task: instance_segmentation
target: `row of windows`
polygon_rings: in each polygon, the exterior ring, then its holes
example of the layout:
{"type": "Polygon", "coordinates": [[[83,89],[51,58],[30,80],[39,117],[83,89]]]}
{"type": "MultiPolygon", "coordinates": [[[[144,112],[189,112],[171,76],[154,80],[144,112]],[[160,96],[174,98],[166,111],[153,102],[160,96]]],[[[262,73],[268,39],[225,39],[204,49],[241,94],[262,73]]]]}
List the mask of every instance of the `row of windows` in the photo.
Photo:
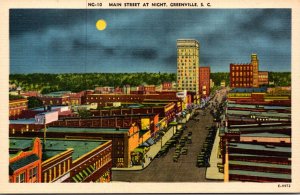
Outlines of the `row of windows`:
{"type": "Polygon", "coordinates": [[[196,88],[193,88],[189,87],[191,88],[185,87],[187,88],[183,88],[180,90],[185,90],[196,91],[196,88]]]}
{"type": "Polygon", "coordinates": [[[238,81],[243,82],[241,81],[248,82],[252,82],[252,78],[248,79],[250,78],[232,78],[232,80],[233,82],[238,81]]]}
{"type": "Polygon", "coordinates": [[[194,78],[196,77],[190,77],[182,75],[181,75],[177,77],[177,80],[181,80],[181,78],[183,82],[186,81],[187,81],[191,80],[196,82],[197,81],[199,80],[194,78]]]}
{"type": "Polygon", "coordinates": [[[247,76],[251,75],[252,77],[252,72],[232,72],[231,75],[234,76],[247,76]]]}
{"type": "Polygon", "coordinates": [[[12,105],[11,103],[9,107],[11,108],[22,107],[27,106],[27,103],[13,103],[12,105]]]}
{"type": "Polygon", "coordinates": [[[259,75],[259,79],[260,78],[268,79],[268,75],[259,75]]]}
{"type": "MultiPolygon", "coordinates": [[[[130,97],[125,97],[121,99],[124,100],[128,99],[133,100],[133,99],[136,100],[140,100],[140,97],[132,97],[128,98],[130,97]]],[[[88,97],[87,100],[94,100],[92,99],[99,100],[97,99],[102,100],[102,97],[88,97]]],[[[110,98],[112,97],[107,98],[105,99],[112,100],[117,100],[115,99],[120,100],[120,97],[116,97],[118,98],[114,97],[110,98]]]]}
{"type": "Polygon", "coordinates": [[[192,51],[179,51],[176,53],[180,56],[189,55],[197,55],[199,52],[196,50],[192,51]]]}
{"type": "Polygon", "coordinates": [[[45,172],[44,173],[44,183],[50,182],[61,176],[61,175],[65,173],[69,170],[70,170],[70,161],[72,160],[68,159],[66,163],[66,161],[65,161],[59,164],[52,168],[51,168],[45,172]]]}
{"type": "Polygon", "coordinates": [[[184,80],[180,83],[185,84],[192,83],[196,84],[195,83],[193,80],[187,81],[189,80],[184,80]]]}
{"type": "Polygon", "coordinates": [[[240,66],[242,67],[236,66],[232,66],[232,70],[252,70],[252,66],[248,67],[250,66],[240,66]]]}
{"type": "MultiPolygon", "coordinates": [[[[29,181],[26,182],[30,183],[34,183],[38,182],[38,168],[37,166],[29,170],[29,181]]],[[[26,181],[26,171],[23,172],[16,177],[16,183],[25,183],[26,181]]]]}
{"type": "Polygon", "coordinates": [[[196,69],[196,67],[194,66],[186,66],[184,67],[179,67],[177,71],[179,72],[182,71],[190,69],[196,69]]]}
{"type": "Polygon", "coordinates": [[[237,84],[232,84],[233,87],[243,87],[244,86],[245,87],[249,87],[253,85],[246,83],[241,84],[243,83],[239,83],[237,84]]]}
{"type": "Polygon", "coordinates": [[[23,109],[11,110],[10,110],[9,114],[10,112],[10,116],[13,116],[20,115],[21,111],[26,109],[24,109],[23,107],[23,109]]]}
{"type": "Polygon", "coordinates": [[[189,66],[187,65],[196,66],[196,63],[194,63],[190,62],[192,63],[188,62],[186,63],[178,63],[178,67],[180,68],[180,65],[184,67],[185,67],[189,66]]]}
{"type": "Polygon", "coordinates": [[[96,161],[95,161],[94,165],[96,169],[99,169],[100,168],[105,164],[111,160],[111,153],[107,153],[107,154],[102,157],[101,157],[96,161]]]}
{"type": "Polygon", "coordinates": [[[197,85],[193,84],[183,84],[179,86],[182,88],[196,88],[197,85]]]}
{"type": "Polygon", "coordinates": [[[178,77],[181,77],[179,76],[184,77],[182,76],[188,77],[186,79],[190,78],[189,77],[189,75],[195,75],[195,73],[190,71],[189,72],[185,71],[187,72],[178,74],[178,77]]]}
{"type": "Polygon", "coordinates": [[[177,62],[195,62],[194,58],[193,60],[189,59],[190,60],[184,59],[186,60],[181,59],[180,61],[178,58],[177,62]]]}
{"type": "MultiPolygon", "coordinates": [[[[27,132],[29,131],[29,128],[28,127],[26,129],[24,129],[23,128],[21,129],[21,134],[23,134],[25,130],[27,132]]],[[[11,132],[12,132],[12,134],[15,134],[15,129],[13,128],[11,132]]],[[[32,132],[34,132],[34,129],[31,129],[32,132]]],[[[27,125],[28,126],[28,125],[27,125]]]]}

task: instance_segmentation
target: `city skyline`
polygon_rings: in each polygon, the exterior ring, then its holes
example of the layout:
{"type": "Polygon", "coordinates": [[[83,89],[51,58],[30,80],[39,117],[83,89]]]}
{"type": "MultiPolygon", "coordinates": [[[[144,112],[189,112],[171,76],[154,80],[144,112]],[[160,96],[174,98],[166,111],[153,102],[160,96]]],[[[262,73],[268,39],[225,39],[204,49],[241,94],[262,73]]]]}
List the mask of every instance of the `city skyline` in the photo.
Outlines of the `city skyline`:
{"type": "Polygon", "coordinates": [[[257,53],[259,57],[261,70],[274,71],[291,71],[291,9],[248,9],[173,10],[53,10],[12,9],[10,13],[10,73],[60,73],[119,72],[165,72],[176,73],[177,64],[176,39],[189,38],[198,40],[200,44],[200,66],[211,66],[211,72],[229,72],[229,63],[249,63],[249,56],[253,53],[257,53]],[[107,28],[102,31],[97,30],[95,24],[100,19],[107,21],[107,28]]]}

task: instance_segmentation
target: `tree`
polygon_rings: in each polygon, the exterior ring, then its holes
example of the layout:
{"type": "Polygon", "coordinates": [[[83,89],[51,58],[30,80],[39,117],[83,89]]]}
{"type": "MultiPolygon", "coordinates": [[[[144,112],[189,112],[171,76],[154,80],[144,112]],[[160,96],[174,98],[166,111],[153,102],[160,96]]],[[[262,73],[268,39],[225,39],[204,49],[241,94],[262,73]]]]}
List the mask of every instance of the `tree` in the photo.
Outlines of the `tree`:
{"type": "Polygon", "coordinates": [[[36,97],[30,97],[26,98],[28,99],[28,108],[34,108],[43,106],[43,102],[39,99],[36,97]]]}
{"type": "Polygon", "coordinates": [[[89,110],[83,109],[78,109],[78,113],[81,118],[88,118],[92,116],[91,112],[89,110]]]}

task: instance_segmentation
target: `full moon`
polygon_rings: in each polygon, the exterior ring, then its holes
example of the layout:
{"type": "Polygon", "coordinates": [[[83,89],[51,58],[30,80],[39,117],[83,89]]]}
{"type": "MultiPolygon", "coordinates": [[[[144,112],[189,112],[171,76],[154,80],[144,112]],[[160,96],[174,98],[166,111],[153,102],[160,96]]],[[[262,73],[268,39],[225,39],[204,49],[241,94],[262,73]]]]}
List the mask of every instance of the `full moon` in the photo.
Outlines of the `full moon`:
{"type": "Polygon", "coordinates": [[[96,24],[96,28],[101,31],[105,30],[105,29],[107,25],[105,20],[101,19],[97,21],[96,24]]]}

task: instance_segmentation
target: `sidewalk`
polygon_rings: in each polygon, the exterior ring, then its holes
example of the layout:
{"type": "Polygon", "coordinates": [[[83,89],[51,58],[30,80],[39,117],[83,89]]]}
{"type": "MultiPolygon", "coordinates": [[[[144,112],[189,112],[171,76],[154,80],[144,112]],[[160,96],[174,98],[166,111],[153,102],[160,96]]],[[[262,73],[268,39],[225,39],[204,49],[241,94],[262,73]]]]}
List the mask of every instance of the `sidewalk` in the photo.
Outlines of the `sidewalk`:
{"type": "Polygon", "coordinates": [[[126,171],[133,170],[141,170],[147,167],[151,162],[149,158],[150,158],[154,159],[156,155],[159,151],[161,148],[161,144],[164,145],[173,135],[173,130],[175,134],[176,132],[176,127],[170,127],[168,131],[164,134],[161,140],[157,142],[151,146],[148,148],[150,148],[148,152],[146,153],[147,157],[145,160],[144,167],[143,167],[140,165],[138,165],[126,168],[112,168],[112,170],[122,170],[126,171]],[[161,142],[162,139],[162,143],[161,142]]]}
{"type": "Polygon", "coordinates": [[[222,159],[218,158],[218,150],[220,139],[219,133],[219,129],[218,129],[212,150],[210,158],[210,167],[207,168],[206,173],[206,179],[215,180],[224,180],[224,174],[219,172],[219,170],[217,166],[218,163],[222,163],[222,159]]]}

